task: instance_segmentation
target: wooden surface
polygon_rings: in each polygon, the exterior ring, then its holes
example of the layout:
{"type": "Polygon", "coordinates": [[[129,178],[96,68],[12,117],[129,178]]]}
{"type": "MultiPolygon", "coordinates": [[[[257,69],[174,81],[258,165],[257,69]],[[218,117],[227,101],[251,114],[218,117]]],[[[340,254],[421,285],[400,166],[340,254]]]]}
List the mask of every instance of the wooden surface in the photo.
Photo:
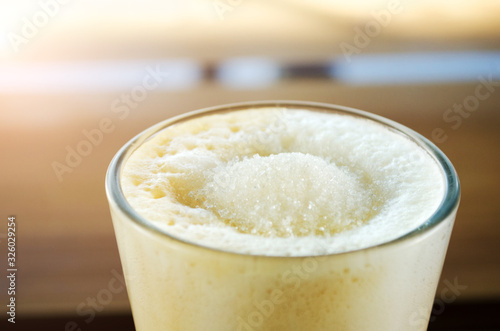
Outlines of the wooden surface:
{"type": "MultiPolygon", "coordinates": [[[[395,86],[351,86],[324,79],[286,80],[264,88],[235,90],[226,88],[214,82],[203,82],[191,88],[177,91],[150,91],[145,99],[122,120],[113,111],[113,102],[134,86],[127,86],[114,89],[43,91],[52,74],[39,81],[29,80],[30,66],[58,63],[189,58],[208,64],[233,56],[262,55],[285,61],[320,61],[343,57],[339,44],[355,42],[357,28],[363,28],[374,20],[372,12],[386,10],[386,2],[372,1],[368,6],[330,5],[325,1],[267,0],[243,1],[220,19],[209,0],[184,1],[172,10],[147,8],[140,1],[128,1],[130,8],[125,14],[110,2],[76,2],[60,8],[58,14],[16,53],[8,44],[0,44],[0,212],[0,302],[7,300],[5,266],[7,216],[15,215],[17,219],[17,255],[18,273],[16,297],[18,315],[26,318],[35,317],[68,316],[66,323],[71,323],[76,315],[85,326],[92,315],[127,314],[130,307],[124,287],[108,296],[110,283],[119,278],[121,267],[104,190],[105,171],[112,157],[124,143],[149,126],[168,117],[198,108],[232,102],[271,99],[290,99],[334,103],[358,108],[385,116],[410,127],[431,139],[435,128],[443,129],[448,138],[438,145],[449,157],[457,169],[462,185],[462,199],[436,299],[437,304],[451,283],[461,288],[453,302],[500,300],[500,89],[496,88],[456,129],[442,118],[446,111],[475,93],[478,82],[435,84],[402,84],[395,86]],[[58,177],[53,168],[54,162],[64,163],[69,151],[86,139],[85,134],[97,128],[103,119],[108,119],[113,126],[70,171],[58,177]],[[12,67],[24,69],[27,76],[17,85],[4,77],[12,67]],[[89,312],[88,303],[97,298],[106,303],[89,312]]],[[[487,1],[457,3],[403,0],[404,12],[393,16],[391,23],[359,50],[361,54],[392,52],[500,50],[499,3],[487,1]]],[[[14,14],[3,7],[0,12],[14,19],[0,21],[8,31],[20,32],[22,17],[31,18],[40,8],[24,7],[14,14]]],[[[11,3],[7,9],[18,8],[11,3]]],[[[99,83],[109,77],[99,77],[99,83]]]]}
{"type": "MultiPolygon", "coordinates": [[[[297,99],[335,103],[361,108],[396,120],[431,138],[431,132],[437,127],[443,128],[450,137],[439,146],[449,157],[457,169],[462,185],[462,199],[437,296],[452,282],[461,286],[457,301],[500,299],[500,154],[500,111],[500,91],[481,103],[479,108],[456,131],[443,121],[443,111],[473,92],[476,84],[422,85],[375,87],[346,87],[327,81],[293,81],[262,90],[229,91],[214,83],[190,91],[173,93],[153,93],[122,122],[110,110],[110,104],[117,94],[69,95],[3,95],[0,100],[3,116],[0,126],[0,146],[4,158],[0,167],[2,219],[16,214],[18,227],[18,313],[25,316],[46,316],[62,314],[90,316],[77,309],[93,298],[103,296],[111,281],[121,269],[104,190],[105,171],[113,155],[130,138],[153,123],[173,115],[201,107],[243,100],[276,99],[297,99]],[[115,127],[71,173],[64,173],[60,182],[51,166],[54,161],[63,162],[67,154],[66,146],[74,147],[85,137],[81,131],[94,129],[103,117],[112,118],[115,127]]],[[[125,290],[115,293],[101,308],[103,314],[126,312],[129,308],[125,290]]],[[[5,253],[5,240],[1,240],[2,249],[5,253]]],[[[5,286],[5,276],[1,277],[1,285],[5,286]]]]}

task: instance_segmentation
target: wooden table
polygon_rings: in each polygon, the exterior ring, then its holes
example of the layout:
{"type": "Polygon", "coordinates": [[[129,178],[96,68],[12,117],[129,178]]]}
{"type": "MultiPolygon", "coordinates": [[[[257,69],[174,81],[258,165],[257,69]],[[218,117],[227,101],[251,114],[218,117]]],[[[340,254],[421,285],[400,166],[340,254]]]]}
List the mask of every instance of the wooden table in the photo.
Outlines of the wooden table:
{"type": "MultiPolygon", "coordinates": [[[[106,89],[45,91],[43,82],[28,81],[10,91],[9,84],[0,86],[0,184],[1,225],[0,230],[0,252],[6,252],[6,219],[14,214],[17,221],[17,289],[16,294],[18,318],[32,321],[37,326],[52,318],[60,328],[74,322],[84,330],[99,329],[97,320],[117,322],[124,316],[126,324],[130,310],[125,288],[107,297],[110,282],[120,278],[121,267],[104,190],[104,179],[107,166],[115,153],[129,139],[152,124],[171,116],[203,107],[232,102],[271,99],[290,99],[334,103],[363,109],[392,119],[410,127],[432,140],[435,128],[441,128],[448,137],[437,145],[447,154],[457,169],[462,185],[462,199],[436,299],[439,308],[442,293],[451,284],[459,284],[461,289],[453,303],[447,303],[445,313],[455,305],[480,307],[475,302],[500,302],[500,87],[496,87],[456,129],[442,117],[449,109],[475,93],[479,81],[368,86],[353,86],[326,79],[289,79],[264,88],[246,89],[229,89],[212,80],[204,81],[191,88],[175,91],[153,91],[121,120],[113,109],[114,102],[133,87],[125,85],[115,90],[106,89]],[[60,174],[54,169],[54,162],[65,163],[68,156],[103,120],[111,126],[95,144],[88,146],[88,155],[73,161],[74,167],[60,174]],[[87,305],[98,297],[105,303],[89,313],[87,305]]],[[[196,0],[197,5],[203,3],[210,17],[178,9],[176,19],[164,21],[161,16],[114,15],[116,8],[110,6],[98,11],[89,4],[89,8],[63,7],[58,16],[19,52],[5,59],[0,47],[0,69],[22,66],[107,60],[113,61],[186,57],[201,61],[209,67],[221,59],[243,55],[265,55],[284,61],[320,61],[343,56],[339,47],[342,42],[354,43],[356,27],[362,28],[373,19],[370,13],[374,7],[361,10],[321,7],[328,2],[316,1],[307,9],[302,2],[293,0],[244,2],[219,21],[208,1],[196,0]]],[[[391,25],[362,49],[362,54],[396,51],[422,51],[499,50],[500,46],[498,4],[481,0],[481,5],[454,4],[452,9],[430,2],[408,1],[403,14],[394,17],[391,25]]],[[[0,288],[7,288],[3,256],[0,260],[0,288]]],[[[0,290],[0,302],[7,300],[6,291],[0,290]]],[[[25,16],[34,12],[20,12],[25,16]]]]}
{"type": "MultiPolygon", "coordinates": [[[[285,82],[264,90],[228,90],[215,83],[209,83],[189,91],[153,93],[122,122],[109,109],[117,94],[67,95],[1,95],[2,118],[0,125],[0,147],[5,157],[0,166],[2,219],[14,214],[17,218],[18,282],[18,312],[20,316],[46,316],[62,314],[76,315],[80,304],[100,294],[121,269],[104,190],[104,176],[112,155],[130,138],[153,123],[176,114],[206,106],[243,100],[276,99],[299,99],[343,104],[367,110],[395,120],[412,128],[430,138],[436,126],[445,129],[449,139],[439,145],[455,165],[462,184],[462,199],[437,296],[451,281],[465,287],[456,301],[487,300],[500,300],[500,172],[500,129],[500,91],[492,95],[455,131],[442,118],[444,111],[473,92],[476,84],[421,85],[368,87],[345,87],[329,80],[285,82]],[[115,127],[72,171],[63,174],[60,182],[52,166],[53,162],[64,162],[70,148],[74,148],[85,137],[82,131],[92,131],[105,116],[114,120],[115,127]]],[[[126,291],[115,294],[103,310],[103,314],[126,312],[129,308],[126,291]]],[[[5,238],[1,247],[5,252],[5,238]]]]}

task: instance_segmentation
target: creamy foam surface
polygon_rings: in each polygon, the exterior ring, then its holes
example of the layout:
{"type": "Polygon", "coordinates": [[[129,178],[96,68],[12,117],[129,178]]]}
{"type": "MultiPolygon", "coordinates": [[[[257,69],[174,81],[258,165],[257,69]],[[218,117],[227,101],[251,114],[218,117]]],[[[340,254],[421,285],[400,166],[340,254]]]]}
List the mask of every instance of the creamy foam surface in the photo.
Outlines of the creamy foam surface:
{"type": "Polygon", "coordinates": [[[128,201],[137,212],[171,235],[183,240],[214,248],[248,254],[290,256],[315,255],[344,252],[380,244],[397,238],[415,229],[428,219],[438,207],[444,194],[444,184],[439,168],[430,156],[407,138],[370,121],[349,116],[288,109],[270,108],[241,111],[218,115],[211,115],[174,125],[160,132],[134,152],[126,164],[122,174],[122,187],[128,201]]]}

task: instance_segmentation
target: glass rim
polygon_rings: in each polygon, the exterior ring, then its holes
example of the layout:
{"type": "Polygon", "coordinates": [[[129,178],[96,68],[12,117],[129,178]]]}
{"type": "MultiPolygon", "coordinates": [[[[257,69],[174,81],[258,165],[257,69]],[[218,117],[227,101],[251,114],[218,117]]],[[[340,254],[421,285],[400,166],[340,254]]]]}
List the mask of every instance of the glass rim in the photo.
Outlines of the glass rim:
{"type": "Polygon", "coordinates": [[[286,100],[264,100],[225,104],[199,109],[168,118],[151,126],[138,134],[121,147],[113,158],[107,169],[105,181],[105,187],[107,198],[111,208],[115,208],[135,224],[155,235],[198,249],[241,256],[269,258],[301,258],[340,255],[382,247],[401,242],[425,233],[444,221],[457,210],[460,198],[460,185],[457,173],[447,156],[434,144],[422,135],[403,125],[382,116],[354,108],[334,104],[304,101],[286,100]],[[182,238],[167,232],[142,216],[129,204],[122,190],[120,175],[124,165],[130,155],[145,142],[157,133],[172,125],[206,115],[223,113],[254,108],[265,108],[274,107],[300,109],[327,112],[333,111],[374,121],[399,133],[409,138],[428,153],[440,167],[445,181],[445,190],[442,201],[432,215],[419,226],[403,235],[385,242],[344,252],[291,256],[254,254],[238,252],[209,246],[182,238]]]}

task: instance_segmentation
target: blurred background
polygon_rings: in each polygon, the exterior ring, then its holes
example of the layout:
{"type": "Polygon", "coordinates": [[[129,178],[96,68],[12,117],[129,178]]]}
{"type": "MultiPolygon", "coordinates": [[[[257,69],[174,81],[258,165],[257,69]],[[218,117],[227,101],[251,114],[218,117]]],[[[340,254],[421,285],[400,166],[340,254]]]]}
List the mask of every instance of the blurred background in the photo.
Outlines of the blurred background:
{"type": "Polygon", "coordinates": [[[361,0],[352,1],[326,0],[123,0],[74,0],[0,1],[0,184],[0,202],[2,217],[0,229],[0,300],[7,304],[7,217],[15,214],[17,225],[16,240],[16,293],[18,330],[32,328],[70,330],[133,329],[127,295],[122,283],[122,272],[104,190],[104,176],[111,158],[123,144],[150,125],[174,115],[204,107],[233,102],[272,99],[287,99],[334,103],[362,109],[393,119],[419,132],[439,146],[455,165],[463,186],[462,199],[438,291],[429,329],[479,329],[497,324],[500,290],[500,1],[361,0]]]}

